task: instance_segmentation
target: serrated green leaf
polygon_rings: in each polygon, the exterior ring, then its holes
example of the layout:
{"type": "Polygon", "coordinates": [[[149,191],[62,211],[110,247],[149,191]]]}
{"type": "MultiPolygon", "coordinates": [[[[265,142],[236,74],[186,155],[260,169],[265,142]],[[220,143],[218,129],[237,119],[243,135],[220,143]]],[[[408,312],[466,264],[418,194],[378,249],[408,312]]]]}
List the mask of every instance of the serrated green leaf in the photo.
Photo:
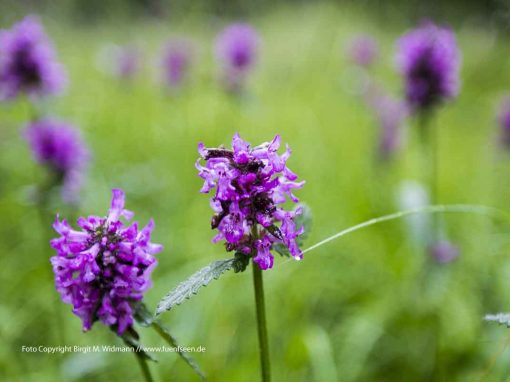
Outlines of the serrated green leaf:
{"type": "Polygon", "coordinates": [[[235,258],[230,259],[215,261],[195,273],[186,280],[182,282],[165,296],[158,304],[156,311],[156,316],[163,312],[171,309],[176,305],[180,304],[194,295],[197,294],[200,288],[209,284],[212,280],[217,279],[225,272],[231,269],[233,266],[235,258]]]}
{"type": "Polygon", "coordinates": [[[187,353],[179,350],[179,345],[177,339],[172,335],[167,327],[159,320],[151,314],[146,305],[140,302],[136,306],[134,316],[135,320],[143,327],[153,327],[170,346],[177,348],[177,352],[182,359],[193,369],[202,380],[207,380],[205,375],[195,360],[187,353]]]}
{"type": "Polygon", "coordinates": [[[510,313],[498,313],[496,314],[489,314],[485,315],[484,320],[490,322],[495,322],[501,324],[507,325],[507,327],[510,327],[510,313]]]}

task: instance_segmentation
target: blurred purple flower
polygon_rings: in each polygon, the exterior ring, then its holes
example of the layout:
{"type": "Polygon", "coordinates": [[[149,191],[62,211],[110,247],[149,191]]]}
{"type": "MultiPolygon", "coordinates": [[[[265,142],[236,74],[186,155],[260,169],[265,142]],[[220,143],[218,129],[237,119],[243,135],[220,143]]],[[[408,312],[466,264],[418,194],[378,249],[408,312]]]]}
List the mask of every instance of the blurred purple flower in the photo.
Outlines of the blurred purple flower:
{"type": "Polygon", "coordinates": [[[39,163],[48,167],[51,171],[55,173],[57,180],[61,182],[63,199],[67,201],[71,201],[75,199],[82,182],[83,173],[89,158],[89,153],[78,131],[75,127],[64,122],[52,120],[41,120],[30,123],[24,131],[25,138],[29,144],[35,160],[39,163]]]}
{"type": "Polygon", "coordinates": [[[289,199],[296,204],[299,200],[292,194],[292,190],[301,188],[305,182],[296,182],[297,176],[285,165],[291,153],[289,146],[281,156],[277,152],[280,146],[280,135],[276,136],[271,142],[267,142],[253,148],[236,133],[232,141],[232,151],[224,148],[207,148],[200,142],[198,149],[202,159],[206,161],[206,165],[202,166],[199,159],[195,165],[205,182],[200,192],[207,193],[216,187],[215,195],[211,199],[211,206],[215,213],[212,219],[211,226],[219,231],[212,242],[224,240],[227,251],[233,251],[243,256],[251,256],[263,271],[273,267],[273,256],[270,252],[275,244],[281,244],[288,248],[290,254],[297,259],[302,259],[302,254],[295,239],[304,232],[304,227],[295,227],[294,218],[303,212],[301,208],[288,212],[277,206],[289,199]],[[281,223],[278,228],[277,223],[281,223]]]}
{"type": "Polygon", "coordinates": [[[117,77],[127,80],[132,80],[136,75],[139,71],[141,66],[141,53],[136,47],[130,46],[123,46],[125,47],[120,47],[116,55],[116,73],[117,77]]]}
{"type": "Polygon", "coordinates": [[[251,70],[256,62],[260,40],[258,33],[251,25],[240,23],[236,23],[228,26],[220,33],[216,40],[215,47],[216,56],[222,67],[222,78],[229,90],[238,91],[242,88],[247,75],[251,70]]]}
{"type": "Polygon", "coordinates": [[[450,241],[446,240],[441,240],[430,247],[430,253],[433,258],[439,263],[448,263],[456,259],[459,254],[459,250],[457,246],[453,245],[450,241]]]}
{"type": "Polygon", "coordinates": [[[163,50],[162,65],[164,82],[171,88],[179,88],[188,75],[192,63],[193,53],[190,41],[183,39],[177,39],[167,42],[163,50]]]}
{"type": "Polygon", "coordinates": [[[506,96],[501,102],[498,114],[498,118],[500,126],[500,142],[504,148],[510,148],[510,96],[506,96]]]}
{"type": "Polygon", "coordinates": [[[28,16],[9,30],[0,32],[0,99],[11,99],[17,97],[21,92],[30,96],[45,96],[59,93],[66,85],[66,77],[62,65],[57,61],[53,47],[36,16],[28,16]]]}
{"type": "Polygon", "coordinates": [[[379,55],[379,48],[377,43],[373,37],[366,35],[359,35],[351,40],[348,49],[348,54],[351,60],[357,65],[364,67],[368,67],[372,65],[377,59],[379,55]]]}
{"type": "Polygon", "coordinates": [[[90,330],[94,322],[100,320],[103,324],[114,328],[120,336],[133,325],[133,303],[142,300],[144,293],[153,285],[150,276],[158,261],[152,256],[162,250],[162,245],[150,243],[151,233],[154,227],[154,220],[150,220],[146,227],[139,231],[137,221],[128,226],[119,220],[121,216],[128,220],[132,218],[133,213],[124,209],[124,192],[119,189],[112,189],[113,196],[110,210],[106,217],[90,216],[86,218],[81,217],[76,221],[81,230],[73,230],[65,219],[60,221],[58,215],[53,226],[60,237],[51,240],[51,245],[58,254],[50,259],[55,275],[55,286],[64,302],[73,305],[73,313],[81,318],[84,332],[90,330]]]}
{"type": "Polygon", "coordinates": [[[460,55],[454,34],[450,29],[442,28],[430,22],[425,22],[422,26],[407,33],[398,42],[397,63],[402,74],[405,78],[406,95],[409,105],[415,110],[427,110],[437,105],[443,101],[457,96],[459,89],[459,79],[460,55]]]}
{"type": "Polygon", "coordinates": [[[367,94],[367,102],[374,112],[380,128],[378,148],[379,157],[384,160],[388,160],[397,152],[401,145],[403,131],[402,130],[404,122],[408,115],[408,109],[406,103],[382,92],[381,90],[372,88],[367,94]]]}

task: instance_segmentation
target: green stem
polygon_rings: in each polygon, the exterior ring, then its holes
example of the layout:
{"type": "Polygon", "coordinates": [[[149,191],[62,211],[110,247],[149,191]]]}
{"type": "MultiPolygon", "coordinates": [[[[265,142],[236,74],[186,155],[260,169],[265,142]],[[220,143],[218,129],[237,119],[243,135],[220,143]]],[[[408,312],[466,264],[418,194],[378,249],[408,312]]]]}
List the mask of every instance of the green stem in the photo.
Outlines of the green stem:
{"type": "Polygon", "coordinates": [[[270,364],[268,340],[265,307],[262,270],[260,268],[256,263],[252,263],[256,310],[258,335],[261,366],[261,374],[263,382],[268,382],[271,380],[270,371],[270,364]]]}
{"type": "MultiPolygon", "coordinates": [[[[430,204],[433,205],[439,203],[438,179],[439,169],[439,141],[438,136],[439,132],[432,122],[431,124],[432,116],[430,111],[423,111],[419,117],[419,126],[422,136],[422,141],[425,148],[424,162],[427,162],[423,169],[427,174],[427,182],[429,190],[430,200],[430,204]]],[[[433,216],[432,234],[430,238],[432,244],[438,241],[440,237],[439,222],[440,224],[439,216],[433,216]]]]}
{"type": "Polygon", "coordinates": [[[303,249],[303,254],[311,251],[327,243],[350,233],[364,228],[373,225],[392,220],[398,219],[415,214],[426,213],[461,213],[478,214],[486,216],[490,216],[496,219],[510,221],[510,215],[507,213],[496,208],[478,205],[472,205],[455,204],[451,205],[438,205],[428,206],[396,212],[395,213],[371,219],[362,223],[349,227],[319,242],[304,250],[303,249]]]}
{"type": "Polygon", "coordinates": [[[135,349],[135,355],[138,362],[140,366],[145,382],[152,382],[154,381],[150,372],[150,370],[148,366],[147,361],[142,352],[137,352],[135,349]]]}

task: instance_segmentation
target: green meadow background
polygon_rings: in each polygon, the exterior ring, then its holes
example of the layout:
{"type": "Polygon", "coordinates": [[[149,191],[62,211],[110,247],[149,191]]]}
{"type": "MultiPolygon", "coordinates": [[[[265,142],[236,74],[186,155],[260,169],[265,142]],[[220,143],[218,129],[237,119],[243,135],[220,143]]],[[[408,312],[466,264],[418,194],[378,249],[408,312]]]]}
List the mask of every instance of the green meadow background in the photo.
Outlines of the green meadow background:
{"type": "MultiPolygon", "coordinates": [[[[200,140],[210,147],[229,143],[235,131],[254,145],[280,135],[294,150],[288,164],[307,184],[296,194],[313,209],[313,229],[305,247],[352,225],[399,209],[398,190],[402,180],[423,180],[419,158],[420,144],[413,119],[408,121],[405,148],[390,162],[382,163],[376,158],[377,121],[354,89],[359,85],[359,72],[346,58],[345,45],[358,33],[371,33],[381,45],[381,57],[369,74],[376,82],[398,97],[403,86],[394,66],[395,39],[417,23],[416,17],[404,17],[397,11],[387,20],[360,6],[300,3],[275,6],[239,17],[211,15],[206,12],[182,12],[178,17],[148,18],[110,17],[85,24],[63,16],[53,7],[40,15],[69,74],[70,85],[66,93],[39,106],[46,114],[78,125],[93,154],[78,210],[72,210],[56,201],[51,206],[52,216],[40,213],[31,198],[35,186],[44,180],[44,172],[34,163],[20,132],[31,114],[27,102],[22,100],[0,105],[0,376],[3,381],[141,381],[141,375],[132,354],[110,353],[53,355],[21,352],[21,346],[56,345],[122,345],[116,335],[98,323],[86,334],[70,306],[61,303],[54,289],[50,265],[50,224],[57,212],[74,220],[79,215],[106,214],[113,187],[121,187],[127,193],[127,206],[142,225],[152,216],[156,222],[153,241],[164,245],[146,302],[153,309],[161,297],[194,271],[212,261],[228,257],[221,244],[211,244],[209,196],[198,193],[202,183],[194,167],[200,140]],[[226,23],[240,19],[251,22],[261,34],[262,42],[259,61],[242,99],[225,94],[219,85],[212,47],[214,37],[226,23]],[[186,35],[195,41],[195,62],[188,85],[178,94],[168,94],[160,82],[157,64],[162,45],[169,37],[186,35]],[[97,69],[97,54],[107,43],[134,43],[143,51],[144,69],[132,83],[122,82],[97,69]]],[[[510,310],[510,224],[479,215],[449,214],[444,216],[449,238],[462,250],[456,261],[442,266],[410,241],[405,220],[392,221],[348,235],[306,254],[303,262],[286,261],[276,254],[274,269],[264,272],[272,365],[274,381],[501,381],[510,374],[509,333],[505,327],[482,322],[484,313],[510,310]]],[[[462,54],[460,97],[442,108],[433,121],[439,133],[439,202],[485,204],[508,211],[510,199],[510,156],[497,145],[496,108],[501,97],[510,89],[510,40],[504,29],[468,16],[438,18],[454,28],[462,54]]],[[[255,381],[260,377],[251,270],[244,273],[227,273],[184,304],[161,316],[183,345],[206,347],[206,353],[193,354],[212,381],[255,381]]],[[[199,380],[175,354],[163,353],[151,368],[158,381],[199,380]]],[[[34,9],[20,6],[0,17],[5,28],[34,9]]],[[[143,343],[150,346],[164,345],[154,332],[140,328],[143,343]]]]}

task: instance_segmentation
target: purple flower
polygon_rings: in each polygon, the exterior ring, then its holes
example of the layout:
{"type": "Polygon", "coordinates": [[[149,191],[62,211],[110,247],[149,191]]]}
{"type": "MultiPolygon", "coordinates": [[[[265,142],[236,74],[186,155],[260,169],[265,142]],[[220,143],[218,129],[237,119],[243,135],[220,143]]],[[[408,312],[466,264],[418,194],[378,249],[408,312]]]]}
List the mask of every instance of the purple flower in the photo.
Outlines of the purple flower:
{"type": "Polygon", "coordinates": [[[89,157],[88,151],[78,131],[75,127],[64,122],[52,120],[41,120],[30,123],[24,131],[25,138],[29,144],[35,160],[39,163],[47,167],[55,174],[57,179],[62,183],[62,193],[64,200],[71,201],[76,194],[81,184],[82,176],[89,157]]]}
{"type": "Polygon", "coordinates": [[[378,147],[379,157],[384,160],[388,160],[397,152],[401,145],[402,137],[402,126],[408,114],[408,109],[406,104],[402,101],[398,100],[376,88],[373,88],[367,95],[367,102],[374,112],[378,121],[380,129],[378,147]]]}
{"type": "Polygon", "coordinates": [[[9,30],[0,32],[0,99],[12,99],[22,93],[32,96],[39,96],[52,95],[60,92],[66,84],[66,78],[63,67],[56,60],[54,49],[37,17],[33,16],[28,16],[9,30]]]}
{"type": "Polygon", "coordinates": [[[459,253],[459,249],[448,240],[441,240],[430,247],[430,253],[433,258],[439,263],[448,263],[454,260],[458,257],[459,253]]]}
{"type": "Polygon", "coordinates": [[[244,83],[247,75],[253,67],[256,61],[258,48],[260,43],[258,34],[254,28],[248,24],[236,23],[228,26],[220,33],[216,40],[215,50],[217,58],[222,66],[222,77],[228,89],[235,91],[240,90],[244,83]]]}
{"type": "Polygon", "coordinates": [[[239,255],[252,257],[262,270],[273,267],[273,257],[271,251],[276,244],[285,246],[294,258],[302,260],[302,253],[295,239],[304,232],[304,227],[297,227],[293,219],[303,211],[299,207],[293,211],[286,211],[278,205],[285,203],[288,198],[296,204],[299,200],[292,194],[293,190],[301,188],[305,182],[296,182],[297,176],[285,165],[291,153],[288,146],[283,154],[279,156],[280,138],[279,134],[271,141],[253,148],[236,133],[232,141],[232,151],[224,148],[206,148],[201,142],[198,147],[201,157],[196,164],[200,177],[205,179],[201,192],[208,193],[215,187],[215,192],[211,200],[211,206],[215,213],[211,222],[211,227],[219,231],[212,242],[224,240],[227,251],[234,251],[239,255]],[[206,161],[205,166],[200,165],[201,158],[206,161]]]}
{"type": "Polygon", "coordinates": [[[372,65],[377,59],[379,55],[379,48],[377,43],[371,36],[365,35],[361,35],[354,38],[350,43],[348,49],[348,54],[351,60],[357,65],[364,67],[368,67],[372,65]]]}
{"type": "Polygon", "coordinates": [[[451,30],[437,26],[433,23],[427,22],[420,27],[405,34],[398,42],[397,63],[401,72],[405,76],[407,101],[413,109],[430,109],[443,101],[454,97],[458,94],[459,82],[460,53],[458,49],[455,37],[451,30]]]}
{"type": "Polygon", "coordinates": [[[81,217],[76,221],[81,230],[73,230],[65,219],[60,221],[58,215],[53,227],[60,236],[50,242],[58,254],[51,258],[55,279],[56,288],[64,302],[73,305],[73,313],[81,318],[84,332],[90,330],[94,322],[98,320],[114,329],[120,335],[133,324],[133,303],[142,300],[144,294],[152,285],[150,276],[157,263],[154,255],[162,250],[162,245],[150,243],[151,234],[155,222],[151,219],[145,228],[139,230],[137,221],[126,227],[120,218],[132,219],[133,213],[124,209],[124,192],[119,189],[112,189],[113,196],[110,210],[106,217],[90,216],[86,218],[81,217]]]}
{"type": "Polygon", "coordinates": [[[164,48],[162,60],[163,78],[165,83],[171,88],[179,88],[187,76],[192,62],[192,48],[189,41],[182,39],[168,41],[164,48]]]}
{"type": "Polygon", "coordinates": [[[127,46],[123,47],[120,47],[116,53],[116,73],[117,77],[127,80],[132,80],[136,75],[140,69],[141,65],[141,55],[140,51],[136,48],[131,46],[127,46]]]}
{"type": "Polygon", "coordinates": [[[498,114],[498,118],[500,126],[500,141],[502,145],[506,148],[510,148],[510,96],[506,96],[501,102],[500,109],[498,114]]]}

